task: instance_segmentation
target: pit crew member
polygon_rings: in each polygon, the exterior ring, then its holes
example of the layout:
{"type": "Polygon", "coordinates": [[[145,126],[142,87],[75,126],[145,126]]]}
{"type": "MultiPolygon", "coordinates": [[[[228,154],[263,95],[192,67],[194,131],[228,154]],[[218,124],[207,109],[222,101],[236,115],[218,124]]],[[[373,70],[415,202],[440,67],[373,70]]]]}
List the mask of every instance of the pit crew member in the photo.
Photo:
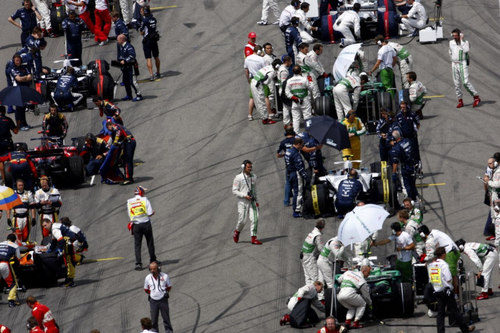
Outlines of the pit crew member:
{"type": "Polygon", "coordinates": [[[42,304],[38,302],[36,298],[32,296],[27,296],[26,302],[31,311],[32,316],[37,320],[39,326],[44,329],[44,333],[59,333],[59,329],[58,325],[55,320],[51,311],[47,306],[42,304]]]}
{"type": "MultiPolygon", "coordinates": [[[[298,290],[289,300],[287,304],[288,310],[292,311],[298,303],[306,301],[310,302],[310,306],[313,305],[320,311],[324,311],[324,306],[318,299],[318,293],[323,292],[323,283],[319,281],[315,281],[311,284],[307,284],[300,288],[298,290]]],[[[290,322],[290,314],[285,314],[280,320],[280,326],[283,326],[290,322]]],[[[306,318],[306,324],[310,324],[312,325],[317,323],[312,323],[308,322],[310,318],[306,318]]]]}
{"type": "Polygon", "coordinates": [[[35,201],[33,193],[30,191],[25,189],[25,185],[23,179],[18,179],[16,182],[16,188],[15,193],[17,193],[23,204],[15,206],[12,210],[7,210],[7,223],[14,231],[17,237],[17,241],[20,243],[28,241],[30,235],[31,227],[35,225],[36,221],[35,201]]]}
{"type": "Polygon", "coordinates": [[[42,124],[42,129],[48,136],[52,136],[59,137],[62,139],[66,136],[68,127],[68,123],[64,114],[60,113],[56,104],[51,104],[50,106],[49,113],[44,116],[42,124]]]}
{"type": "Polygon", "coordinates": [[[11,260],[20,260],[20,251],[18,246],[16,243],[16,234],[8,234],[6,240],[6,241],[0,243],[0,277],[5,281],[7,288],[8,292],[8,299],[9,307],[14,307],[19,304],[17,301],[17,281],[12,267],[10,263],[11,260]]]}
{"type": "Polygon", "coordinates": [[[36,168],[29,155],[26,153],[25,148],[22,144],[16,143],[13,152],[7,154],[0,157],[0,162],[10,162],[9,166],[11,175],[12,175],[13,183],[7,185],[13,188],[15,187],[15,181],[19,179],[24,180],[25,186],[26,189],[31,190],[33,187],[33,181],[37,176],[37,172],[36,168]]]}
{"type": "MultiPolygon", "coordinates": [[[[302,265],[304,272],[305,281],[306,285],[311,284],[315,281],[319,280],[323,280],[318,271],[317,258],[323,249],[324,243],[321,238],[322,232],[325,227],[325,219],[320,219],[316,221],[315,228],[307,235],[303,243],[301,251],[301,256],[302,265]]],[[[320,299],[325,298],[321,293],[320,299]]]]}
{"type": "MultiPolygon", "coordinates": [[[[356,116],[356,112],[354,110],[350,110],[342,121],[341,123],[346,126],[348,132],[350,144],[351,148],[347,148],[342,150],[343,159],[346,160],[350,159],[355,160],[361,160],[361,141],[360,136],[366,134],[366,128],[360,118],[356,116]]],[[[360,162],[353,162],[352,165],[354,169],[359,169],[360,162]]]]}
{"type": "Polygon", "coordinates": [[[341,218],[356,207],[356,199],[363,189],[362,183],[358,180],[358,172],[354,169],[350,169],[349,172],[348,177],[340,182],[338,188],[335,202],[335,206],[338,213],[338,217],[341,218]]]}
{"type": "MultiPolygon", "coordinates": [[[[35,193],[35,203],[38,208],[38,210],[41,226],[43,220],[48,219],[49,221],[54,223],[58,221],[58,217],[59,209],[62,204],[61,200],[61,196],[58,190],[54,187],[50,187],[49,180],[48,176],[41,176],[40,179],[40,187],[35,193]]],[[[47,230],[42,227],[42,237],[46,237],[50,235],[50,230],[47,230]]]]}
{"type": "Polygon", "coordinates": [[[364,327],[359,323],[365,311],[366,305],[371,306],[372,302],[371,300],[369,287],[365,279],[369,276],[371,269],[370,265],[362,265],[358,271],[349,270],[340,276],[337,280],[340,284],[340,290],[338,296],[339,303],[347,309],[346,321],[345,323],[347,327],[354,328],[360,328],[364,327]]]}
{"type": "Polygon", "coordinates": [[[304,141],[300,138],[295,138],[293,146],[286,151],[285,156],[286,171],[293,194],[292,204],[293,212],[293,218],[301,218],[303,193],[305,184],[309,182],[303,160],[300,152],[304,146],[304,141]]]}
{"type": "Polygon", "coordinates": [[[368,83],[368,76],[363,74],[359,75],[354,71],[343,78],[336,84],[333,90],[333,94],[336,112],[337,112],[337,119],[341,122],[350,110],[356,110],[358,105],[359,99],[360,94],[364,84],[368,83]],[[352,94],[353,105],[351,101],[349,94],[352,94]]]}

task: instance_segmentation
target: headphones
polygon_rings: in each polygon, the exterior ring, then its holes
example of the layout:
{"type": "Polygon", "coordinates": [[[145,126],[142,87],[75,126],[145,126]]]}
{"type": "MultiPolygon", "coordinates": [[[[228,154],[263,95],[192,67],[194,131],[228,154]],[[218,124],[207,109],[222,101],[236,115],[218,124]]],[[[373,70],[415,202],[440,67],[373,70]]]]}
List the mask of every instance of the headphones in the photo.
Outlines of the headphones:
{"type": "Polygon", "coordinates": [[[497,167],[498,167],[499,164],[498,161],[495,160],[493,165],[495,169],[497,167]]]}
{"type": "Polygon", "coordinates": [[[241,165],[241,169],[244,170],[247,164],[251,164],[253,163],[249,160],[244,160],[241,165]]]}
{"type": "Polygon", "coordinates": [[[382,41],[380,40],[378,40],[377,43],[377,45],[381,46],[382,45],[382,41]]]}

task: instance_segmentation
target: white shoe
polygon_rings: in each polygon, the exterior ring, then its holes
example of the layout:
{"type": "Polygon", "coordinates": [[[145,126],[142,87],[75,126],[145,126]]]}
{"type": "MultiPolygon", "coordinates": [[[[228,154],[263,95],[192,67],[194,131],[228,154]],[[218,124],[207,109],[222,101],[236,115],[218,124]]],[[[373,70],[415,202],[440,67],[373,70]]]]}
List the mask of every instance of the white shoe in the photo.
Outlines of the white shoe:
{"type": "Polygon", "coordinates": [[[256,23],[259,25],[268,25],[268,22],[263,20],[259,21],[256,23]]]}
{"type": "Polygon", "coordinates": [[[428,315],[430,318],[434,318],[437,317],[438,313],[439,312],[435,312],[429,309],[428,311],[428,315]]]}
{"type": "Polygon", "coordinates": [[[401,22],[399,26],[402,31],[407,31],[407,30],[406,26],[402,23],[401,22]]]}
{"type": "Polygon", "coordinates": [[[277,21],[273,22],[272,25],[278,25],[279,23],[278,19],[277,21]]]}
{"type": "Polygon", "coordinates": [[[247,117],[249,121],[253,121],[254,119],[252,115],[248,115],[248,117],[247,117]]]}

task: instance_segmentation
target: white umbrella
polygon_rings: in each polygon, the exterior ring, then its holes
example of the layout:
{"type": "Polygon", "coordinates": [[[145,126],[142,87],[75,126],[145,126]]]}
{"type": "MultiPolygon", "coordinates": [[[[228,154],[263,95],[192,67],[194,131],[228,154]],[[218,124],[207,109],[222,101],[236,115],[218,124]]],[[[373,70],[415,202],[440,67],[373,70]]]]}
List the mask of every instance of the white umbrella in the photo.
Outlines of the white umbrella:
{"type": "Polygon", "coordinates": [[[362,43],[357,43],[348,46],[342,49],[337,58],[334,64],[332,72],[335,80],[337,82],[346,76],[346,74],[349,68],[354,61],[355,57],[357,53],[361,47],[362,43]]]}
{"type": "Polygon", "coordinates": [[[354,210],[348,213],[340,225],[338,231],[338,239],[346,246],[350,244],[361,242],[365,240],[376,231],[381,229],[385,220],[389,214],[384,208],[373,204],[366,204],[366,205],[355,207],[354,210]]]}

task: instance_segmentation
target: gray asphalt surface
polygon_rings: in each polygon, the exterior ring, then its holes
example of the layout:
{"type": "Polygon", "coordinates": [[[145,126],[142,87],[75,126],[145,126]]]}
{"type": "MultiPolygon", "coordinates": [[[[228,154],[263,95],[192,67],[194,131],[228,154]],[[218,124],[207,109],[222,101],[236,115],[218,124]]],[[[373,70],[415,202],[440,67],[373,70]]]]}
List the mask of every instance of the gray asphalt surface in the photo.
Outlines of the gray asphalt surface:
{"type": "MultiPolygon", "coordinates": [[[[248,87],[243,75],[243,49],[248,31],[256,31],[259,43],[272,42],[278,55],[284,53],[283,40],[277,26],[255,26],[260,17],[260,1],[209,0],[199,1],[155,1],[152,6],[178,6],[155,11],[162,35],[161,52],[163,78],[158,82],[141,84],[145,102],[119,102],[125,124],[137,139],[135,180],[149,189],[148,196],[157,213],[153,216],[157,255],[173,282],[170,300],[172,324],[176,332],[273,332],[291,330],[279,326],[279,318],[287,311],[285,301],[304,283],[299,253],[304,236],[313,228],[314,220],[292,219],[291,209],[282,207],[282,189],[284,181],[284,162],[275,158],[275,151],[282,136],[282,125],[266,126],[246,120],[248,87]],[[231,182],[244,158],[252,160],[259,179],[261,216],[258,235],[265,245],[251,246],[248,227],[242,232],[240,244],[234,244],[231,237],[236,221],[236,202],[231,193],[231,182]]],[[[479,109],[472,109],[472,97],[465,96],[466,108],[457,111],[446,41],[431,45],[420,45],[414,40],[408,46],[414,58],[417,74],[432,96],[444,94],[445,98],[435,98],[425,107],[420,137],[426,183],[446,185],[426,187],[425,196],[428,212],[423,219],[429,226],[472,241],[484,241],[482,230],[489,209],[484,206],[482,184],[474,177],[483,174],[487,158],[499,149],[497,103],[500,77],[493,63],[499,56],[496,46],[499,42],[498,3],[488,0],[478,3],[459,0],[444,2],[443,9],[445,37],[456,27],[460,27],[471,44],[471,80],[484,101],[479,109]]],[[[20,295],[21,302],[30,293],[50,307],[64,332],[88,332],[95,327],[105,332],[140,332],[139,318],[149,315],[149,306],[142,287],[147,271],[134,272],[133,241],[127,230],[126,200],[133,195],[134,186],[97,186],[63,190],[61,216],[68,216],[85,231],[90,243],[88,258],[124,257],[124,259],[91,263],[77,267],[75,288],[36,289],[20,295]]],[[[386,326],[373,324],[366,332],[435,332],[435,321],[425,316],[426,308],[419,306],[413,319],[386,319],[386,326]]],[[[19,46],[19,31],[5,21],[20,5],[17,1],[4,2],[2,18],[4,31],[0,36],[0,60],[4,64],[19,46]]],[[[68,115],[70,137],[99,131],[101,119],[96,111],[82,110],[68,115]]],[[[498,271],[494,272],[495,297],[480,303],[481,322],[476,325],[482,332],[498,332],[498,271]]],[[[0,322],[12,328],[14,332],[22,332],[29,310],[26,305],[9,310],[5,294],[0,301],[0,322]]],[[[117,48],[113,43],[101,48],[87,41],[84,45],[84,63],[97,58],[114,59],[117,48]]],[[[49,46],[42,54],[47,65],[65,51],[63,38],[48,40],[49,46]]],[[[364,136],[362,158],[368,164],[378,158],[376,137],[364,136]]],[[[320,60],[330,69],[340,48],[328,44],[320,60]]],[[[148,76],[139,39],[135,33],[133,41],[141,65],[141,79],[148,76]]],[[[324,237],[335,236],[339,221],[329,218],[324,237]]],[[[327,166],[331,168],[340,155],[326,147],[327,166]]],[[[15,137],[16,142],[37,136],[34,129],[15,137]]],[[[375,61],[376,46],[366,49],[370,65],[375,61]]],[[[27,121],[32,125],[41,124],[41,116],[35,118],[30,114],[27,121]]],[[[390,244],[378,253],[381,258],[393,251],[390,244]]],[[[143,245],[143,262],[149,259],[143,245]]],[[[118,98],[124,96],[124,88],[119,88],[118,98]]],[[[34,232],[39,241],[41,231],[37,228],[34,232]]],[[[288,1],[279,1],[280,10],[288,1]]]]}

